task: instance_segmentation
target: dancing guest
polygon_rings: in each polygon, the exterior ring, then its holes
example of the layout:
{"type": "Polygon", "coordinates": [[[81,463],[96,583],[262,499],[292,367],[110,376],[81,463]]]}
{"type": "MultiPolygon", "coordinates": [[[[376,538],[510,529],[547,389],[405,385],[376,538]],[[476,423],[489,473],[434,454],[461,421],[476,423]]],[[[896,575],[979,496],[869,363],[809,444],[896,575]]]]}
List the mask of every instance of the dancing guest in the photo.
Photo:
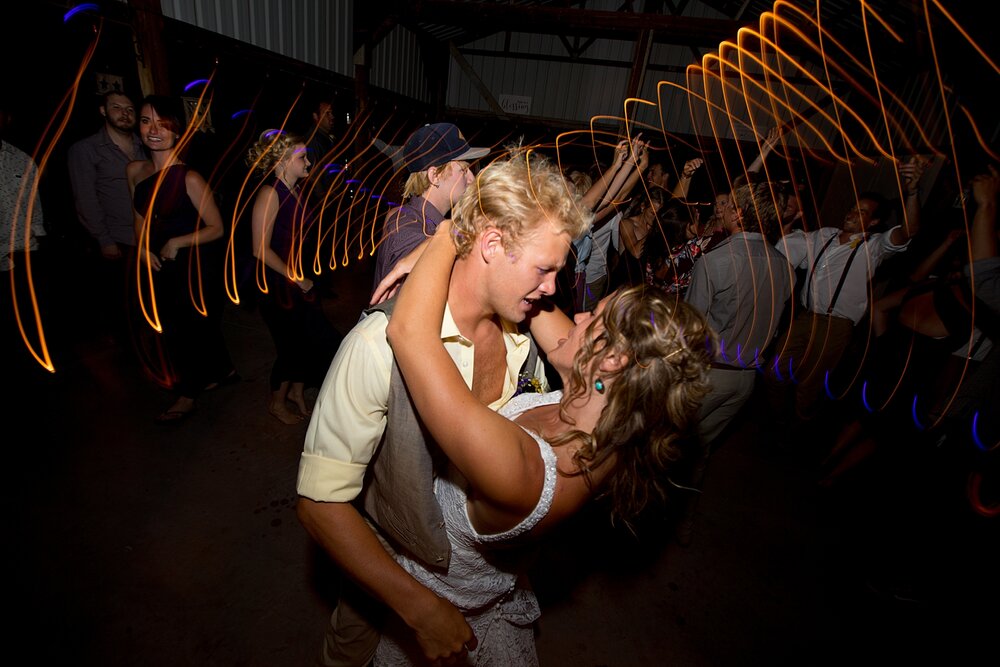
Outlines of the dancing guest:
{"type": "Polygon", "coordinates": [[[471,162],[488,154],[489,149],[484,147],[471,147],[457,126],[449,123],[427,124],[414,131],[407,139],[402,150],[403,160],[409,173],[404,190],[404,203],[386,214],[376,260],[376,267],[373,285],[377,286],[399,259],[405,256],[434,233],[437,227],[473,180],[471,162]]]}
{"type": "Polygon", "coordinates": [[[172,384],[177,396],[172,405],[157,417],[159,423],[177,422],[191,416],[200,391],[236,381],[239,377],[231,361],[221,331],[223,301],[222,248],[218,241],[223,235],[222,219],[211,190],[203,177],[183,162],[179,142],[184,133],[184,112],[176,98],[154,95],[146,98],[141,105],[138,130],[143,143],[150,152],[151,159],[132,162],[127,166],[127,177],[132,197],[140,259],[140,280],[152,270],[152,295],[156,303],[168,359],[172,367],[172,384]]]}
{"type": "Polygon", "coordinates": [[[123,257],[122,248],[134,248],[136,242],[130,196],[126,181],[126,170],[129,163],[145,157],[142,143],[135,133],[135,109],[132,101],[124,92],[113,90],[104,94],[99,110],[105,121],[96,133],[77,142],[70,148],[67,159],[75,206],[80,221],[97,243],[102,257],[111,260],[123,257]]]}
{"type": "Polygon", "coordinates": [[[111,90],[102,95],[99,111],[104,121],[96,133],[73,144],[68,152],[67,164],[76,212],[81,223],[97,243],[100,260],[90,267],[96,278],[95,292],[99,295],[99,320],[113,324],[112,334],[123,341],[129,339],[135,312],[134,252],[136,241],[131,196],[126,176],[127,164],[146,157],[142,142],[135,132],[136,112],[133,101],[121,90],[111,90]]]}
{"type": "Polygon", "coordinates": [[[269,413],[285,424],[294,424],[311,414],[304,395],[306,385],[318,386],[338,344],[336,333],[323,313],[319,296],[310,277],[304,275],[301,264],[301,251],[303,236],[310,223],[309,209],[300,193],[300,183],[308,176],[310,164],[304,139],[276,130],[263,133],[249,153],[248,160],[265,178],[257,193],[252,215],[253,254],[265,270],[258,273],[260,312],[272,336],[277,352],[270,378],[269,413]]]}
{"type": "Polygon", "coordinates": [[[643,257],[646,241],[650,234],[658,231],[658,214],[664,204],[666,197],[665,190],[653,187],[646,198],[640,199],[632,210],[632,214],[622,219],[619,226],[621,245],[615,265],[610,279],[611,289],[643,283],[644,275],[641,258],[643,257]]]}
{"type": "Polygon", "coordinates": [[[707,236],[702,235],[701,207],[674,203],[661,211],[657,217],[660,223],[660,229],[654,229],[648,235],[643,248],[641,260],[645,274],[645,282],[669,293],[684,295],[690,282],[694,263],[706,252],[724,240],[728,234],[721,232],[707,236]]]}
{"type": "Polygon", "coordinates": [[[846,214],[840,227],[825,226],[811,232],[796,231],[780,239],[775,247],[788,258],[793,267],[808,272],[800,297],[803,308],[798,312],[779,345],[780,358],[766,373],[772,411],[785,418],[785,393],[792,392],[794,401],[794,421],[800,424],[811,422],[818,416],[827,372],[836,368],[851,340],[854,330],[869,310],[869,283],[876,269],[889,257],[906,250],[920,223],[920,180],[927,166],[925,160],[913,158],[896,164],[899,181],[903,187],[905,214],[902,224],[885,231],[874,232],[891,212],[884,197],[874,192],[860,193],[856,199],[856,205],[846,214]],[[794,362],[792,372],[781,378],[776,369],[787,369],[790,361],[794,362]],[[795,378],[794,387],[790,387],[791,377],[795,378]]]}

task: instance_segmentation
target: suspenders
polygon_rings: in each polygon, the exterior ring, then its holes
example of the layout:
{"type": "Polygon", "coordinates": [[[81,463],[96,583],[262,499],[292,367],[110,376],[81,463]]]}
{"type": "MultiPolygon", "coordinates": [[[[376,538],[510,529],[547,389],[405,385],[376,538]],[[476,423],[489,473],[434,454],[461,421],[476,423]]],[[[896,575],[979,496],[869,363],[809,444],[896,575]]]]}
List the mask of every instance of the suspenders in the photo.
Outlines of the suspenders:
{"type": "MultiPolygon", "coordinates": [[[[852,264],[861,246],[865,241],[863,238],[852,250],[845,266],[826,312],[827,316],[831,314],[838,299],[852,264]]],[[[820,259],[828,248],[839,235],[839,233],[830,237],[816,256],[811,266],[806,284],[807,294],[807,305],[812,306],[812,279],[820,259]]]]}

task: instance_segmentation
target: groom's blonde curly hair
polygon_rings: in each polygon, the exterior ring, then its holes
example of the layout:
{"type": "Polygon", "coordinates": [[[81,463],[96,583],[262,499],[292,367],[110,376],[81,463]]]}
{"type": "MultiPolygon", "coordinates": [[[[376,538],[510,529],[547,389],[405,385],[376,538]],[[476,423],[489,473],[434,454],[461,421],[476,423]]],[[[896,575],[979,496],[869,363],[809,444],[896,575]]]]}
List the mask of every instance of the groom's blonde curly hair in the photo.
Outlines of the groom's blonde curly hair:
{"type": "Polygon", "coordinates": [[[583,234],[592,223],[593,215],[586,207],[581,206],[574,186],[545,158],[529,148],[509,148],[509,157],[491,163],[480,171],[474,183],[467,188],[452,210],[453,236],[459,258],[467,256],[482,231],[489,227],[494,227],[503,233],[505,246],[509,249],[517,246],[521,238],[543,221],[551,223],[557,230],[575,239],[583,234]]]}

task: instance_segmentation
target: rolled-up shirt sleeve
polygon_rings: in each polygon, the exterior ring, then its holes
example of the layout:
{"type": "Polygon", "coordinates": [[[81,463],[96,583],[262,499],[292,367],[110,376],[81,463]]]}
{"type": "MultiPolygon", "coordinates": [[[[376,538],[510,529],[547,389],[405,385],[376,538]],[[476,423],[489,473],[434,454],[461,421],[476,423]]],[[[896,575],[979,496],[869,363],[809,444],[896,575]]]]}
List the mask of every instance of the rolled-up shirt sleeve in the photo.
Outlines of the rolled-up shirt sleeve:
{"type": "Polygon", "coordinates": [[[777,242],[774,247],[785,256],[789,263],[794,268],[807,268],[808,250],[808,244],[807,236],[802,230],[798,230],[784,235],[777,242]]]}
{"type": "Polygon", "coordinates": [[[300,461],[297,487],[299,495],[321,502],[350,502],[360,494],[367,468],[380,441],[386,424],[386,411],[392,362],[392,355],[385,336],[387,318],[380,312],[366,318],[346,336],[335,357],[318,396],[306,437],[300,461]]]}

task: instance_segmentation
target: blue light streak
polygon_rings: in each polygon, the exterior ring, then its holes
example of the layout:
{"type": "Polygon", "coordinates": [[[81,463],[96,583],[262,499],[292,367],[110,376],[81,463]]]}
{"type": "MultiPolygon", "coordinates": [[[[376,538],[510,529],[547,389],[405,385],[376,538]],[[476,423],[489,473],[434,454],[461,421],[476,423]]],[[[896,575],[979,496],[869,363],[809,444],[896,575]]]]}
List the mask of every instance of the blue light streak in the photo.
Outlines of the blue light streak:
{"type": "Polygon", "coordinates": [[[88,11],[99,12],[100,8],[98,4],[94,3],[84,3],[74,7],[64,14],[63,22],[66,23],[77,14],[88,11]]]}

